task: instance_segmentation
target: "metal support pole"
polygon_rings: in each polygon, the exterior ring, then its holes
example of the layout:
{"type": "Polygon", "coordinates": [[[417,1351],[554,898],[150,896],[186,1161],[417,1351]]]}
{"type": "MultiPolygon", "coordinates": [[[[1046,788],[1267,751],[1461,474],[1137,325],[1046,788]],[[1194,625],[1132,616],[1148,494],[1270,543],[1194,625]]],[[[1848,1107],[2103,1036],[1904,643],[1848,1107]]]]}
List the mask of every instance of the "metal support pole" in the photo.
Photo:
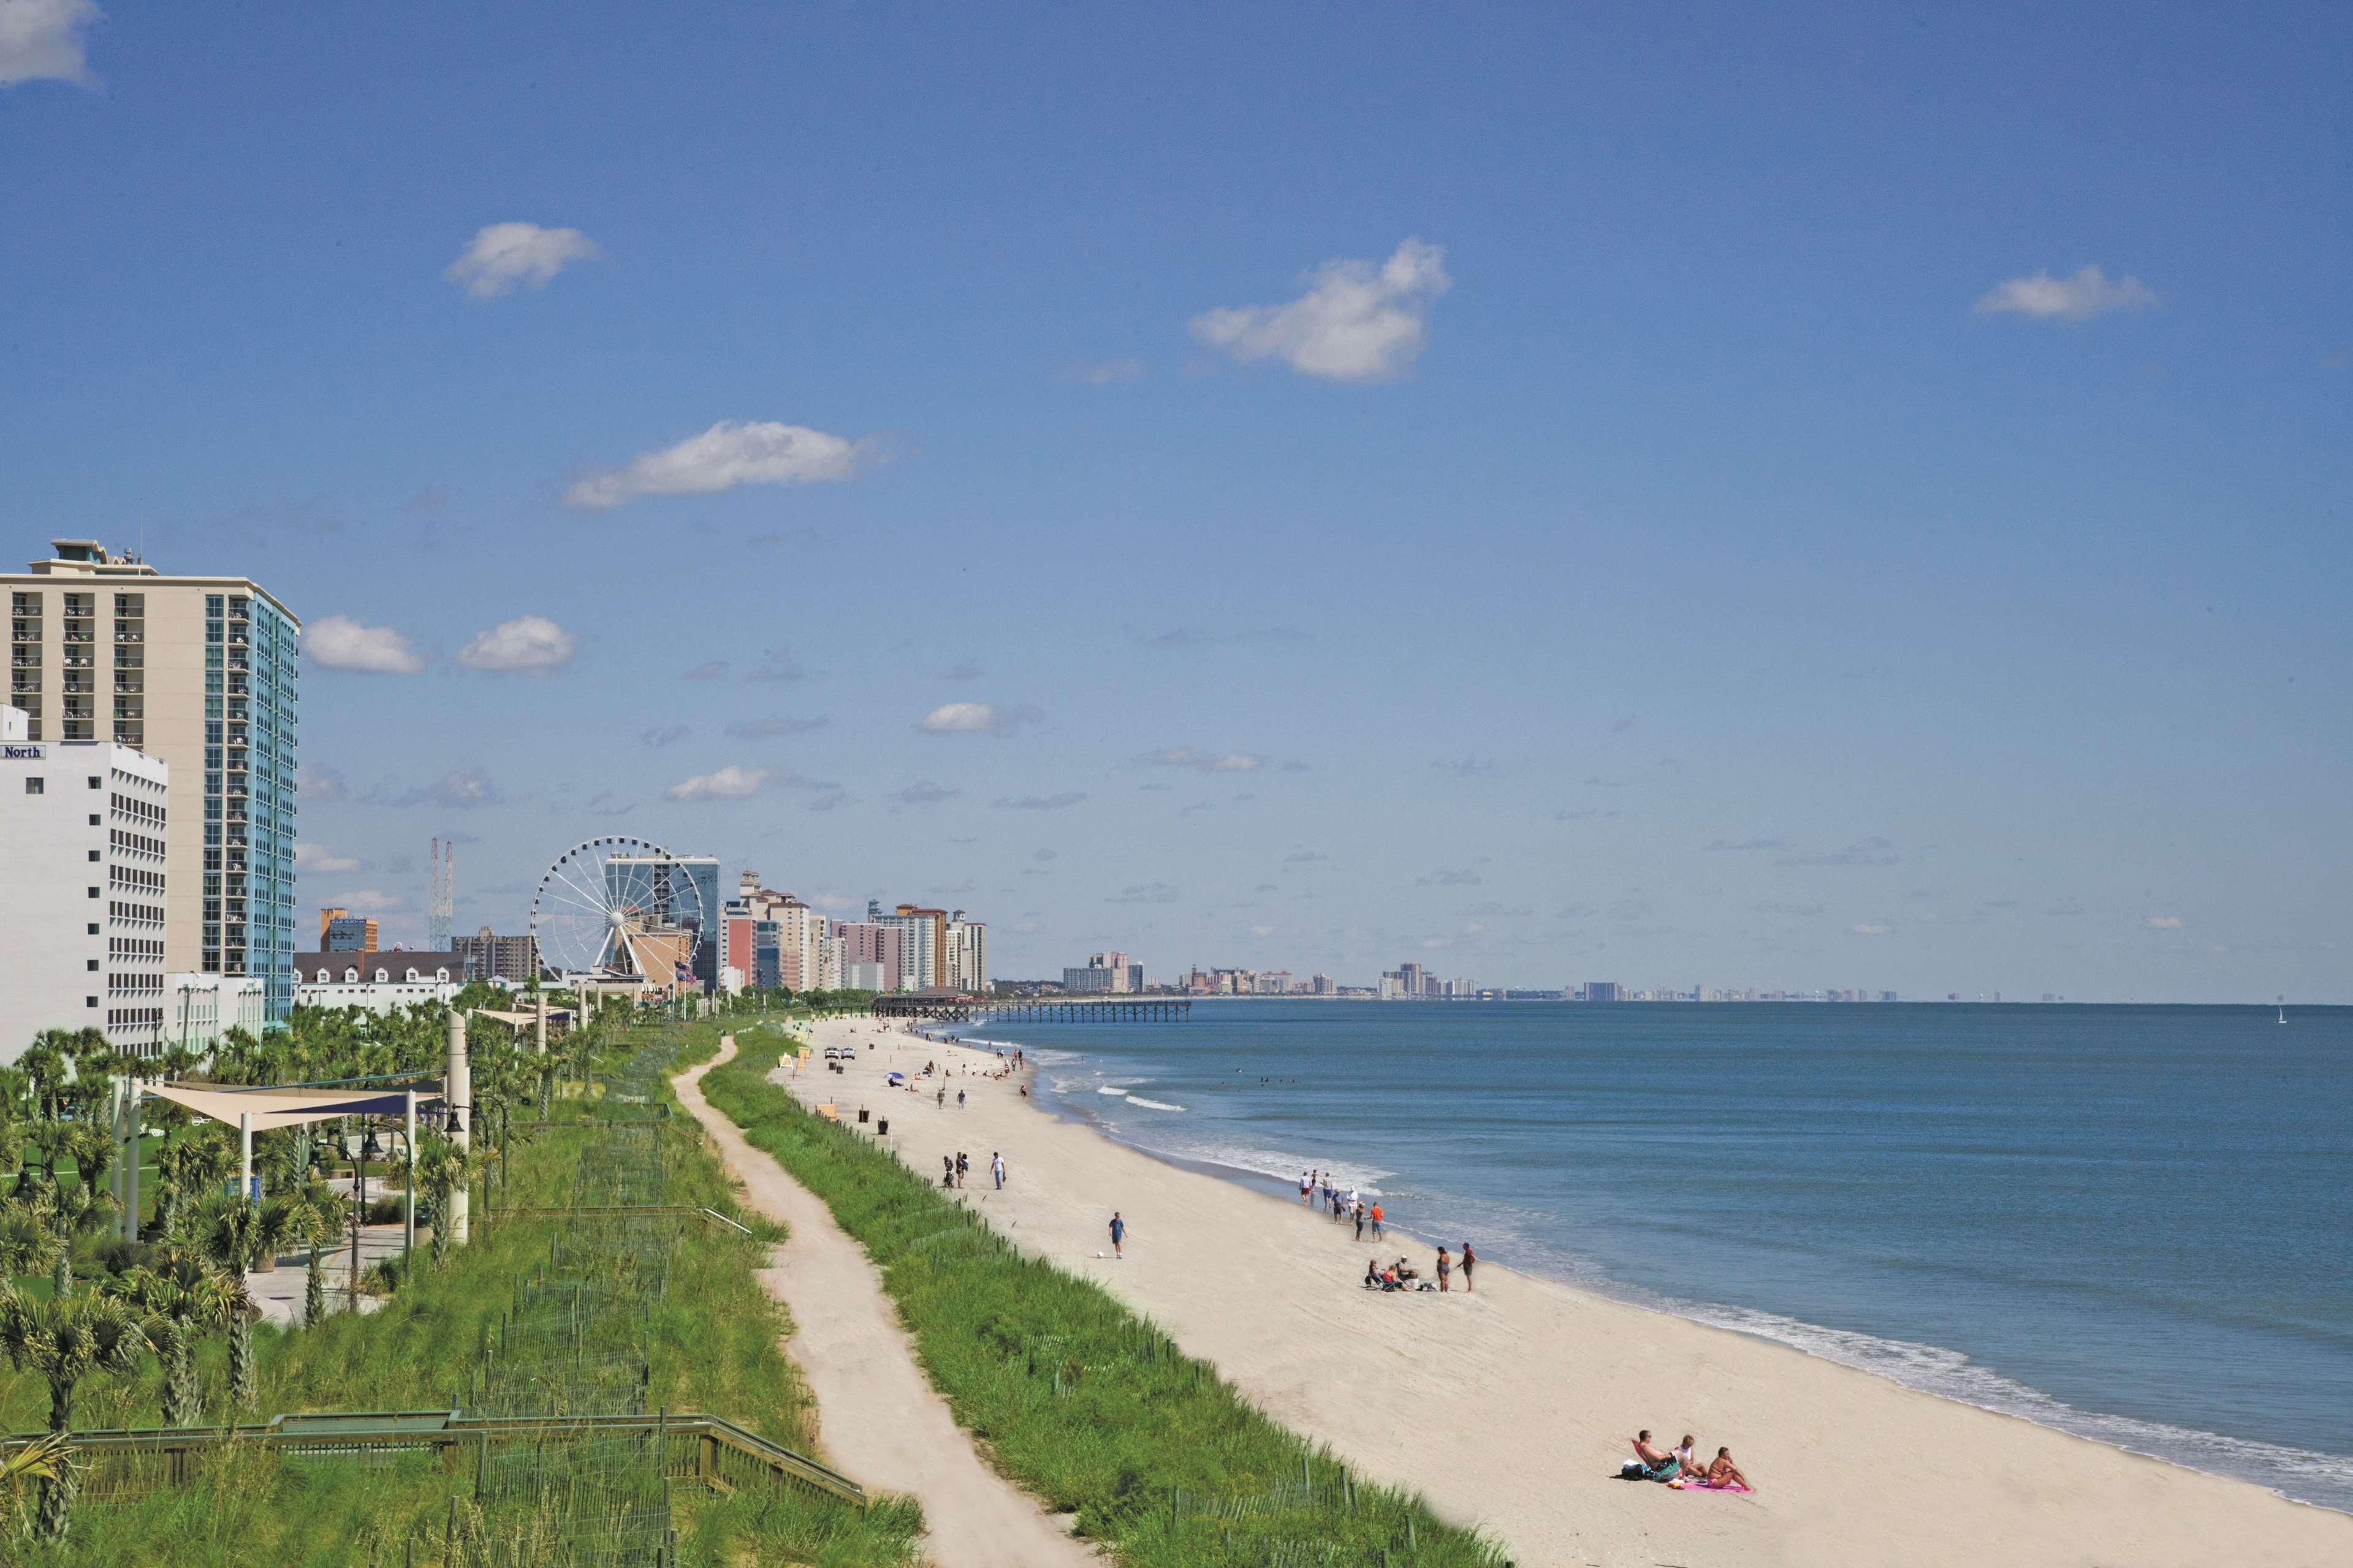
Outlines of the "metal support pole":
{"type": "Polygon", "coordinates": [[[128,1153],[124,1164],[124,1208],[123,1233],[125,1239],[135,1242],[139,1236],[141,1211],[140,1166],[142,1152],[141,1098],[141,1080],[132,1077],[127,1085],[128,1153]]]}
{"type": "Polygon", "coordinates": [[[117,1157],[111,1166],[110,1177],[110,1197],[120,1208],[122,1198],[123,1166],[120,1157],[124,1137],[123,1129],[125,1090],[129,1080],[125,1078],[117,1077],[110,1079],[111,1117],[111,1132],[117,1157]]]}
{"type": "MultiPolygon", "coordinates": [[[[445,1097],[448,1102],[449,1136],[453,1144],[461,1152],[470,1149],[470,1072],[464,1013],[454,1010],[449,1014],[445,1097]]],[[[470,1200],[470,1184],[459,1183],[450,1195],[447,1219],[450,1243],[463,1245],[468,1240],[470,1200]]]]}
{"type": "Polygon", "coordinates": [[[240,1176],[239,1197],[249,1204],[252,1192],[252,1116],[250,1112],[239,1112],[240,1148],[240,1176]]]}
{"type": "Polygon", "coordinates": [[[415,1247],[416,1234],[417,1171],[417,1094],[413,1089],[405,1092],[405,1128],[407,1166],[406,1195],[405,1205],[403,1278],[407,1278],[406,1268],[415,1247]]]}

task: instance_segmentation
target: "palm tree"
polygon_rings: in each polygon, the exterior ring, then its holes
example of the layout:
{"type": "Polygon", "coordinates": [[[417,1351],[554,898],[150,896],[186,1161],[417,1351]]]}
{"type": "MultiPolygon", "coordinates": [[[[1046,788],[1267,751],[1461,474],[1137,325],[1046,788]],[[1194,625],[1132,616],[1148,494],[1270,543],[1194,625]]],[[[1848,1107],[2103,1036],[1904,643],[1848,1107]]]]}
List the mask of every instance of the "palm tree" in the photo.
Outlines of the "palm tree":
{"type": "MultiPolygon", "coordinates": [[[[208,1201],[197,1215],[202,1251],[223,1270],[234,1276],[242,1293],[245,1277],[265,1256],[272,1256],[284,1240],[290,1215],[283,1199],[259,1206],[237,1194],[221,1194],[208,1201]]],[[[241,1310],[234,1314],[229,1324],[229,1362],[231,1405],[240,1410],[250,1406],[256,1395],[256,1377],[249,1311],[241,1310]]]]}
{"type": "Polygon", "coordinates": [[[194,1345],[205,1335],[229,1326],[248,1307],[242,1277],[227,1275],[194,1248],[169,1245],[158,1250],[150,1261],[112,1284],[109,1289],[144,1314],[143,1328],[164,1361],[163,1420],[167,1426],[194,1426],[202,1415],[202,1399],[194,1364],[194,1345]]]}
{"type": "MultiPolygon", "coordinates": [[[[37,1373],[47,1383],[51,1397],[49,1432],[62,1436],[71,1431],[73,1397],[79,1382],[92,1372],[134,1372],[150,1345],[132,1310],[119,1299],[95,1294],[35,1302],[0,1282],[0,1350],[18,1370],[37,1373]]],[[[55,1542],[66,1535],[76,1480],[69,1466],[42,1483],[37,1530],[41,1537],[55,1542]]]]}
{"type": "Polygon", "coordinates": [[[70,1189],[60,1186],[53,1188],[45,1200],[58,1243],[52,1261],[55,1293],[61,1298],[71,1294],[73,1288],[73,1237],[101,1219],[116,1206],[111,1195],[82,1183],[70,1189]]]}
{"type": "Polygon", "coordinates": [[[290,1232],[291,1237],[306,1243],[308,1255],[305,1288],[304,1326],[314,1327],[322,1321],[326,1313],[322,1247],[335,1241],[341,1234],[344,1202],[322,1181],[314,1178],[289,1201],[293,1211],[290,1232]]]}
{"type": "Polygon", "coordinates": [[[455,1194],[470,1185],[480,1166],[480,1154],[460,1147],[445,1136],[435,1134],[425,1138],[417,1163],[417,1185],[432,1205],[433,1222],[429,1253],[437,1268],[446,1262],[451,1243],[450,1210],[455,1194]]]}
{"type": "Polygon", "coordinates": [[[207,1189],[216,1189],[236,1168],[236,1155],[227,1141],[226,1131],[218,1123],[206,1122],[190,1129],[185,1135],[166,1146],[158,1155],[158,1178],[161,1187],[166,1236],[177,1235],[184,1219],[207,1189]]]}
{"type": "Polygon", "coordinates": [[[22,1521],[25,1515],[23,1495],[27,1481],[47,1484],[68,1476],[73,1466],[71,1444],[66,1435],[47,1433],[18,1443],[0,1456],[0,1512],[22,1521]]]}

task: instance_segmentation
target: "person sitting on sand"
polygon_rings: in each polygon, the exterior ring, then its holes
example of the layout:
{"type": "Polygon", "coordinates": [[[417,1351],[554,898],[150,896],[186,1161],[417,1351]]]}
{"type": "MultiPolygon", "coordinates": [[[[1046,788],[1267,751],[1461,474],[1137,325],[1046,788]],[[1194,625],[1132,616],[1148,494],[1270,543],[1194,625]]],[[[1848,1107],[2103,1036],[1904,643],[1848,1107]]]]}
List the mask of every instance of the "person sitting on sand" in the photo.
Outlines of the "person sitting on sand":
{"type": "Polygon", "coordinates": [[[1686,1434],[1672,1453],[1682,1473],[1687,1476],[1698,1476],[1704,1468],[1695,1460],[1694,1450],[1696,1438],[1692,1435],[1686,1434]]]}
{"type": "Polygon", "coordinates": [[[1737,1486],[1745,1489],[1754,1489],[1730,1457],[1728,1447],[1719,1447],[1715,1458],[1708,1468],[1702,1484],[1712,1489],[1718,1489],[1737,1486]]]}
{"type": "Polygon", "coordinates": [[[1631,1442],[1638,1458],[1621,1467],[1621,1475],[1627,1479],[1665,1481],[1674,1479],[1680,1471],[1680,1464],[1673,1455],[1662,1453],[1651,1445],[1651,1431],[1643,1428],[1631,1442]]]}
{"type": "Polygon", "coordinates": [[[1381,1273],[1377,1260],[1368,1260],[1364,1280],[1366,1288],[1370,1289],[1378,1288],[1382,1281],[1381,1273]]]}
{"type": "Polygon", "coordinates": [[[1404,1257],[1399,1257],[1393,1267],[1393,1272],[1400,1282],[1409,1281],[1419,1278],[1418,1274],[1412,1269],[1404,1257]]]}

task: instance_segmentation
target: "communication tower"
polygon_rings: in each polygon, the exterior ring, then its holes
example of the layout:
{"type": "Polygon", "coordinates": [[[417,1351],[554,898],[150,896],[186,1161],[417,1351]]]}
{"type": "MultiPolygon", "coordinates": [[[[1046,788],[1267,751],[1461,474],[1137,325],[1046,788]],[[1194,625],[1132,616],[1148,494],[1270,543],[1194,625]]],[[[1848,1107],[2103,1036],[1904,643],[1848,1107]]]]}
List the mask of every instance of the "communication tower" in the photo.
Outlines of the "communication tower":
{"type": "Polygon", "coordinates": [[[454,843],[445,847],[437,837],[432,840],[428,912],[428,951],[446,952],[450,950],[454,921],[454,843]]]}

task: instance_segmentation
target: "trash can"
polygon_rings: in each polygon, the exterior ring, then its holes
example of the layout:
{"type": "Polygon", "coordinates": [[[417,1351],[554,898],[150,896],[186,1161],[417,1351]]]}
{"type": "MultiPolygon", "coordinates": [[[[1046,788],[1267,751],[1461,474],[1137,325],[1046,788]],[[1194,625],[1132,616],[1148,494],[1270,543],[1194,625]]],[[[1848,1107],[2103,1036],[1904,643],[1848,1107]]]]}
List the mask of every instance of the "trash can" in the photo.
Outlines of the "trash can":
{"type": "Polygon", "coordinates": [[[863,1124],[869,1121],[869,1110],[862,1107],[858,1113],[859,1123],[863,1124]]]}
{"type": "Polygon", "coordinates": [[[889,1124],[887,1118],[878,1119],[876,1125],[878,1136],[887,1136],[889,1124]]]}

